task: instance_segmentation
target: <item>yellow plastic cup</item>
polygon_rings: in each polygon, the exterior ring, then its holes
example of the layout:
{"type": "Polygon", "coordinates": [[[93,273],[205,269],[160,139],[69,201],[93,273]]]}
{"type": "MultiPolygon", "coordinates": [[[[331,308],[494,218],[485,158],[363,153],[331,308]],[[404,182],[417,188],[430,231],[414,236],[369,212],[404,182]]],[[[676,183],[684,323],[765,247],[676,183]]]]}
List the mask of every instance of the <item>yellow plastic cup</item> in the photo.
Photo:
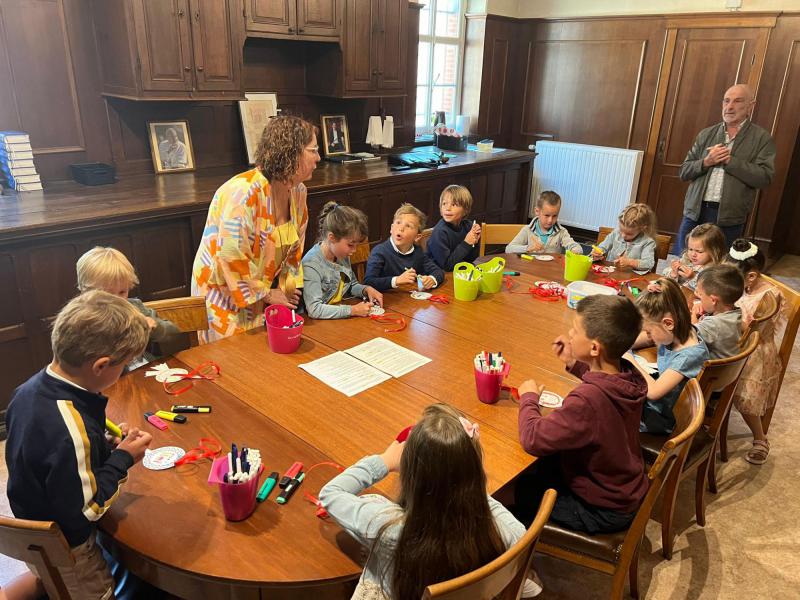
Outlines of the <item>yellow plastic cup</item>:
{"type": "Polygon", "coordinates": [[[468,301],[472,301],[476,298],[481,287],[482,271],[470,263],[466,262],[456,263],[453,271],[454,287],[454,292],[456,300],[468,301]]]}
{"type": "Polygon", "coordinates": [[[567,249],[566,254],[564,276],[565,280],[570,281],[577,281],[584,280],[588,274],[591,267],[592,261],[590,257],[584,255],[576,254],[567,249]]]}
{"type": "Polygon", "coordinates": [[[489,261],[478,265],[478,268],[481,272],[480,289],[482,293],[495,293],[499,292],[502,286],[503,277],[503,273],[506,262],[503,257],[496,257],[489,261]]]}

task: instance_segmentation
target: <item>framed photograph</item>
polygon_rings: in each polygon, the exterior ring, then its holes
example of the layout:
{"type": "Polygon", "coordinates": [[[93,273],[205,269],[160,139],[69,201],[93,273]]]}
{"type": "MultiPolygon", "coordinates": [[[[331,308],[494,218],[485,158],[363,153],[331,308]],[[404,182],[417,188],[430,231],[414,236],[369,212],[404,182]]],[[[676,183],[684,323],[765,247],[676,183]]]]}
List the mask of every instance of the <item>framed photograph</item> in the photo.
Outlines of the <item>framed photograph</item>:
{"type": "Polygon", "coordinates": [[[327,116],[321,116],[322,131],[323,141],[322,145],[325,156],[332,156],[350,153],[350,149],[349,132],[345,115],[329,115],[327,116]]]}
{"type": "Polygon", "coordinates": [[[277,96],[273,93],[245,93],[246,101],[239,101],[241,120],[249,164],[254,164],[254,156],[264,129],[269,119],[278,115],[277,96]]]}
{"type": "Polygon", "coordinates": [[[187,120],[175,120],[177,121],[148,122],[151,152],[156,174],[189,171],[195,170],[195,164],[188,124],[187,120]]]}

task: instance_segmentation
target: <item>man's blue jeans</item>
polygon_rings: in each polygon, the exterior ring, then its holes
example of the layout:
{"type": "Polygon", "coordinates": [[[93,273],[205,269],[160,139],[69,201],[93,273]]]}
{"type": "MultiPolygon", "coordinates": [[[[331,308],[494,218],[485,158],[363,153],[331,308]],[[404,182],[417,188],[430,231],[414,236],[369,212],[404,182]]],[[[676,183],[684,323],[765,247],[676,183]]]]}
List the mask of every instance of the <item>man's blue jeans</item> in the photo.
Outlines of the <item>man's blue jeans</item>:
{"type": "MultiPolygon", "coordinates": [[[[706,223],[716,223],[718,215],[718,203],[710,202],[702,202],[701,209],[698,221],[693,220],[684,215],[679,230],[677,239],[675,243],[675,254],[679,256],[683,253],[686,243],[686,238],[693,228],[699,224],[706,223]]],[[[728,248],[731,246],[734,240],[742,236],[745,227],[745,223],[740,224],[720,227],[725,236],[728,248]]]]}

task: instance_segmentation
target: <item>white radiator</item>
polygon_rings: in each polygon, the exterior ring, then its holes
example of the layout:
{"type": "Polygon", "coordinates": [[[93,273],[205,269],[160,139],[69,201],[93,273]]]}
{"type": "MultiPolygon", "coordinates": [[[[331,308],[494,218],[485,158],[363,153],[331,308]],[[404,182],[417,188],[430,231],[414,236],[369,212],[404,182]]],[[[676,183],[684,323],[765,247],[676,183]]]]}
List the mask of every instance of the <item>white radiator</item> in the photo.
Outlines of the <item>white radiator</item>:
{"type": "Polygon", "coordinates": [[[535,156],[530,214],[533,216],[534,201],[542,191],[553,190],[562,197],[562,206],[559,216],[559,222],[565,225],[595,231],[601,226],[616,227],[618,214],[626,205],[635,201],[643,156],[643,151],[549,141],[538,141],[535,145],[535,156]]]}

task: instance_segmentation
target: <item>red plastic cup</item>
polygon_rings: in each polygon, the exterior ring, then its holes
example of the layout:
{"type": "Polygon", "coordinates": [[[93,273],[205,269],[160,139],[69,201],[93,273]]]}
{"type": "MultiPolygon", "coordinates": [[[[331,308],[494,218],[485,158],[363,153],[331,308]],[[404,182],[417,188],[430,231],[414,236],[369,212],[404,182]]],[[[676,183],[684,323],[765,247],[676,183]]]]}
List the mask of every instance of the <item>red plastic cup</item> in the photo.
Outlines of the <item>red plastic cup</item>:
{"type": "Polygon", "coordinates": [[[261,465],[257,476],[244,483],[232,484],[224,482],[224,477],[228,469],[227,455],[214,459],[208,479],[208,484],[218,484],[223,511],[226,519],[230,521],[241,521],[249,517],[255,509],[257,492],[259,487],[259,480],[264,467],[261,465]]]}
{"type": "Polygon", "coordinates": [[[503,379],[507,376],[510,369],[510,364],[505,362],[501,370],[496,373],[484,373],[477,368],[474,369],[477,392],[479,400],[484,403],[493,404],[498,401],[503,379]]]}
{"type": "Polygon", "coordinates": [[[295,352],[301,343],[304,320],[299,314],[295,313],[295,323],[300,323],[292,328],[292,310],[286,306],[280,305],[270,305],[265,310],[265,325],[267,329],[270,349],[274,352],[287,354],[295,352]]]}

